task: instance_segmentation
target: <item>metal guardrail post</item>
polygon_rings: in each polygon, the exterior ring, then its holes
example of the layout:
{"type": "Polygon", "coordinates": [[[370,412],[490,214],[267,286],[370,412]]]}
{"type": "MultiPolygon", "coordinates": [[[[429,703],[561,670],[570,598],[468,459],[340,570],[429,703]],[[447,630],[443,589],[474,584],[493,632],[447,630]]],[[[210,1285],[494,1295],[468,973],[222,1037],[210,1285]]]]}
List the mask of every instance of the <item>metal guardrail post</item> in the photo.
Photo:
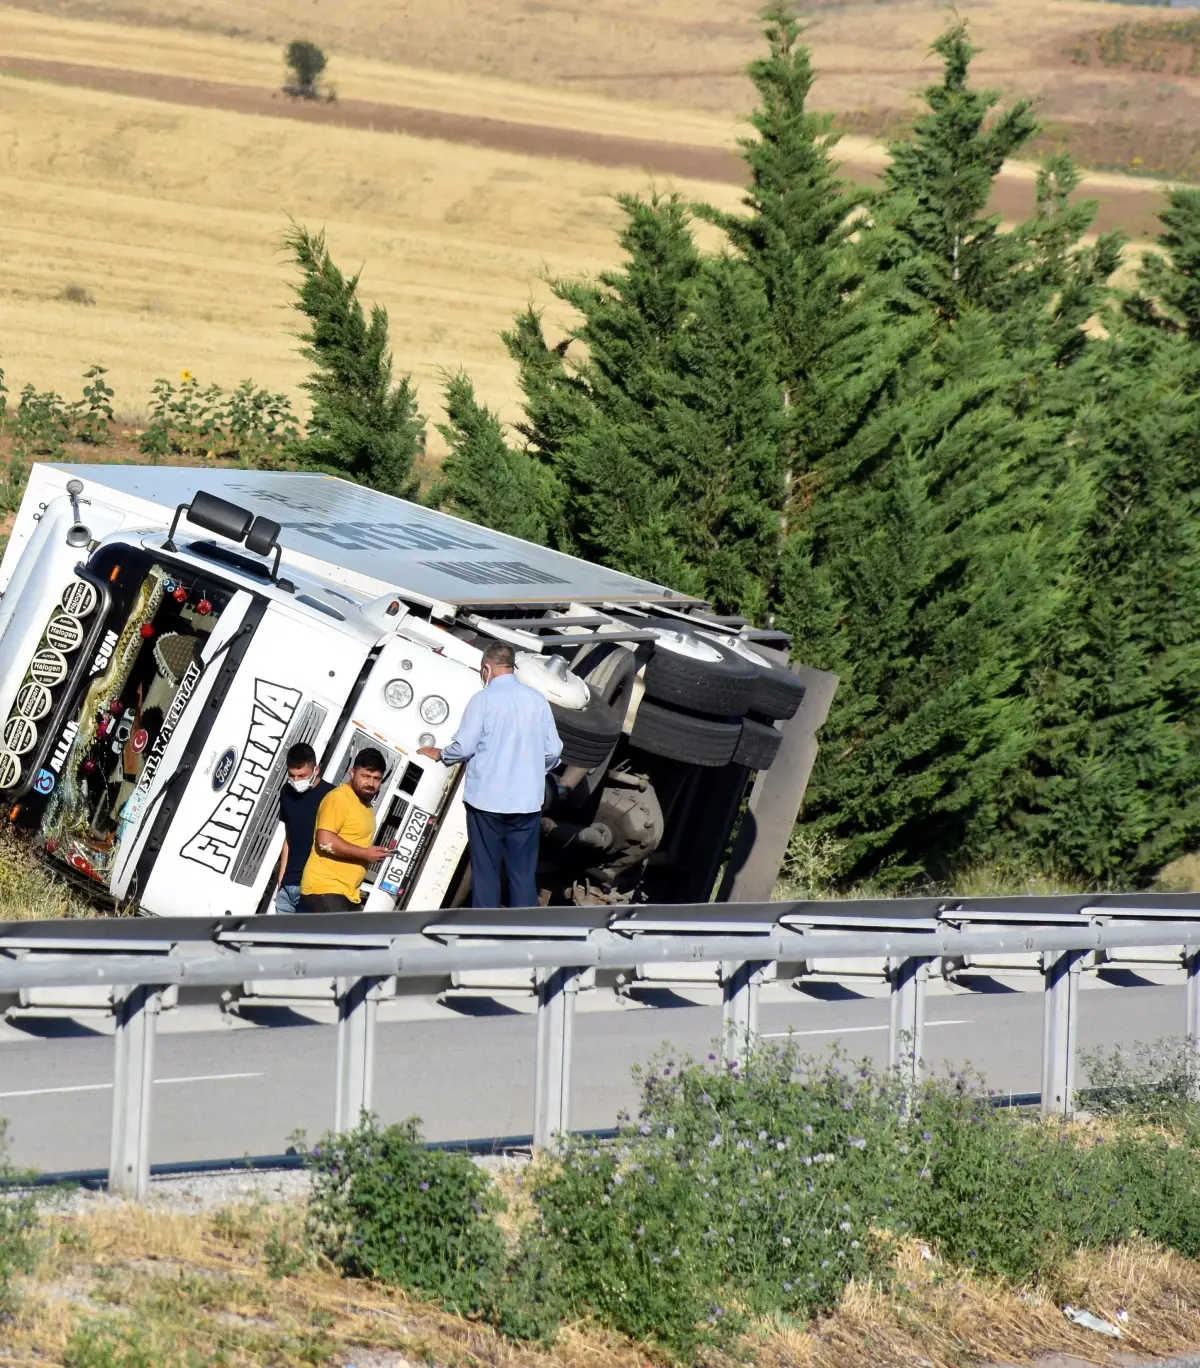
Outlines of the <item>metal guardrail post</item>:
{"type": "Polygon", "coordinates": [[[363,1113],[371,1110],[373,1088],[376,1020],[380,985],[386,980],[376,977],[361,977],[337,980],[338,1014],[335,1119],[334,1130],[339,1133],[354,1129],[363,1113]]]}
{"type": "Polygon", "coordinates": [[[721,961],[720,972],[723,994],[723,1043],[724,1057],[729,1064],[741,1064],[758,1038],[759,993],[764,967],[763,963],[751,961],[721,961]]]}
{"type": "Polygon", "coordinates": [[[1192,1052],[1196,1070],[1193,1075],[1193,1088],[1194,1100],[1200,1100],[1200,950],[1185,950],[1183,961],[1186,974],[1186,1007],[1185,1034],[1192,1052]]]}
{"type": "Polygon", "coordinates": [[[535,1107],[533,1141],[534,1151],[555,1149],[559,1137],[568,1133],[569,1124],[574,1018],[580,970],[562,968],[538,970],[536,983],[537,1005],[537,1033],[535,1075],[535,1107]]]}
{"type": "Polygon", "coordinates": [[[1043,1115],[1069,1119],[1074,1113],[1076,1037],[1078,1026],[1078,993],[1081,962],[1087,952],[1080,950],[1068,950],[1057,952],[1047,952],[1044,958],[1044,1025],[1041,1111],[1043,1115]]]}
{"type": "Polygon", "coordinates": [[[149,1157],[156,1026],[161,1004],[161,988],[145,985],[119,990],[114,995],[115,1025],[115,1053],[108,1191],[143,1201],[148,1196],[150,1161],[149,1157]]]}
{"type": "Polygon", "coordinates": [[[898,1077],[906,1096],[910,1096],[919,1083],[922,1067],[926,990],[930,960],[922,956],[888,960],[888,975],[890,990],[889,1067],[898,1077]]]}

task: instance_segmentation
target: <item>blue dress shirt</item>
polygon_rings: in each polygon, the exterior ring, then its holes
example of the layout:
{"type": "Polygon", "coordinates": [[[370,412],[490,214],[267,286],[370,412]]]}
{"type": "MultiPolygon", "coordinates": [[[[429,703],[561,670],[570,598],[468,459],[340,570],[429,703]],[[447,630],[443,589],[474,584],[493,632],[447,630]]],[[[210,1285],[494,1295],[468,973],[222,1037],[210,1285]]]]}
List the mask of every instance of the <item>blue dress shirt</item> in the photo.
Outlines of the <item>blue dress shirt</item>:
{"type": "Polygon", "coordinates": [[[443,764],[467,763],[464,799],[469,806],[492,813],[534,813],[542,810],[546,774],[560,762],[562,748],[549,704],[543,695],[518,681],[514,674],[501,674],[468,701],[455,736],[442,752],[443,764]]]}

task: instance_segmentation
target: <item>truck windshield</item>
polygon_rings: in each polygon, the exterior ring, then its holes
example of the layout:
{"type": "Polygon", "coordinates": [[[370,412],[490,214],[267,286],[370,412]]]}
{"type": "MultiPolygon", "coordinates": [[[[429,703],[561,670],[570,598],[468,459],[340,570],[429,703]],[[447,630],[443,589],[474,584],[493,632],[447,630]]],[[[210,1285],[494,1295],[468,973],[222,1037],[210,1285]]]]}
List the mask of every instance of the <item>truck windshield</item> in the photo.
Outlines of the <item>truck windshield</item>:
{"type": "Polygon", "coordinates": [[[89,565],[94,574],[108,582],[112,600],[95,661],[68,709],[60,738],[35,781],[21,820],[37,827],[47,853],[77,872],[106,885],[123,841],[143,807],[163,754],[199,678],[204,647],[233,593],[220,582],[184,567],[163,563],[147,552],[127,545],[100,550],[89,565]]]}

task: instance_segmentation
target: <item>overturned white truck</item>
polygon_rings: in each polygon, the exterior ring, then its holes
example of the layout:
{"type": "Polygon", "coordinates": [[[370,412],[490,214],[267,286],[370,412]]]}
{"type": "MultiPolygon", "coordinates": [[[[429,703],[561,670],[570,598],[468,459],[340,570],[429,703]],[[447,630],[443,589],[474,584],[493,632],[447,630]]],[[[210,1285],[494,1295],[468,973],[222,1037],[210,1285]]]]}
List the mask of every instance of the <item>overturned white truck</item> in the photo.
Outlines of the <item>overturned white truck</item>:
{"type": "Polygon", "coordinates": [[[786,639],[664,588],[321,474],[120,466],[35,465],[0,568],[0,798],[13,828],[96,897],[152,915],[243,915],[269,911],[283,834],[277,804],[290,745],[311,742],[329,779],[338,783],[361,746],[380,748],[389,765],[376,803],[379,844],[397,845],[394,856],[367,871],[364,909],[460,907],[471,897],[459,773],[419,757],[419,746],[446,744],[475,688],[481,647],[498,638],[516,648],[519,677],[549,698],[564,745],[564,771],[547,788],[539,888],[547,905],[766,898],[802,795],[835,680],[787,663],[786,639]]]}

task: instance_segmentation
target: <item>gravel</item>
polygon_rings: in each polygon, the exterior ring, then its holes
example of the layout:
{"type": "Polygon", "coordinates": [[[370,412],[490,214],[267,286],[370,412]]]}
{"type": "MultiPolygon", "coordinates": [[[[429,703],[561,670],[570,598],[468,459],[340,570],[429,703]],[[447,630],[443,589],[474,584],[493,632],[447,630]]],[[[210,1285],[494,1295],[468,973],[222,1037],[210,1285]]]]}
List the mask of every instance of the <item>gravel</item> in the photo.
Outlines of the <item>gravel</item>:
{"type": "MultiPolygon", "coordinates": [[[[262,1170],[237,1169],[225,1172],[152,1177],[147,1205],[153,1209],[196,1212],[212,1211],[223,1207],[258,1203],[293,1204],[305,1200],[310,1188],[310,1174],[302,1169],[262,1170]]],[[[126,1199],[100,1191],[78,1188],[60,1194],[42,1192],[44,1199],[57,1210],[72,1214],[81,1214],[106,1206],[121,1206],[126,1199]]],[[[479,1156],[474,1161],[493,1177],[519,1173],[532,1162],[527,1154],[479,1156]]]]}

